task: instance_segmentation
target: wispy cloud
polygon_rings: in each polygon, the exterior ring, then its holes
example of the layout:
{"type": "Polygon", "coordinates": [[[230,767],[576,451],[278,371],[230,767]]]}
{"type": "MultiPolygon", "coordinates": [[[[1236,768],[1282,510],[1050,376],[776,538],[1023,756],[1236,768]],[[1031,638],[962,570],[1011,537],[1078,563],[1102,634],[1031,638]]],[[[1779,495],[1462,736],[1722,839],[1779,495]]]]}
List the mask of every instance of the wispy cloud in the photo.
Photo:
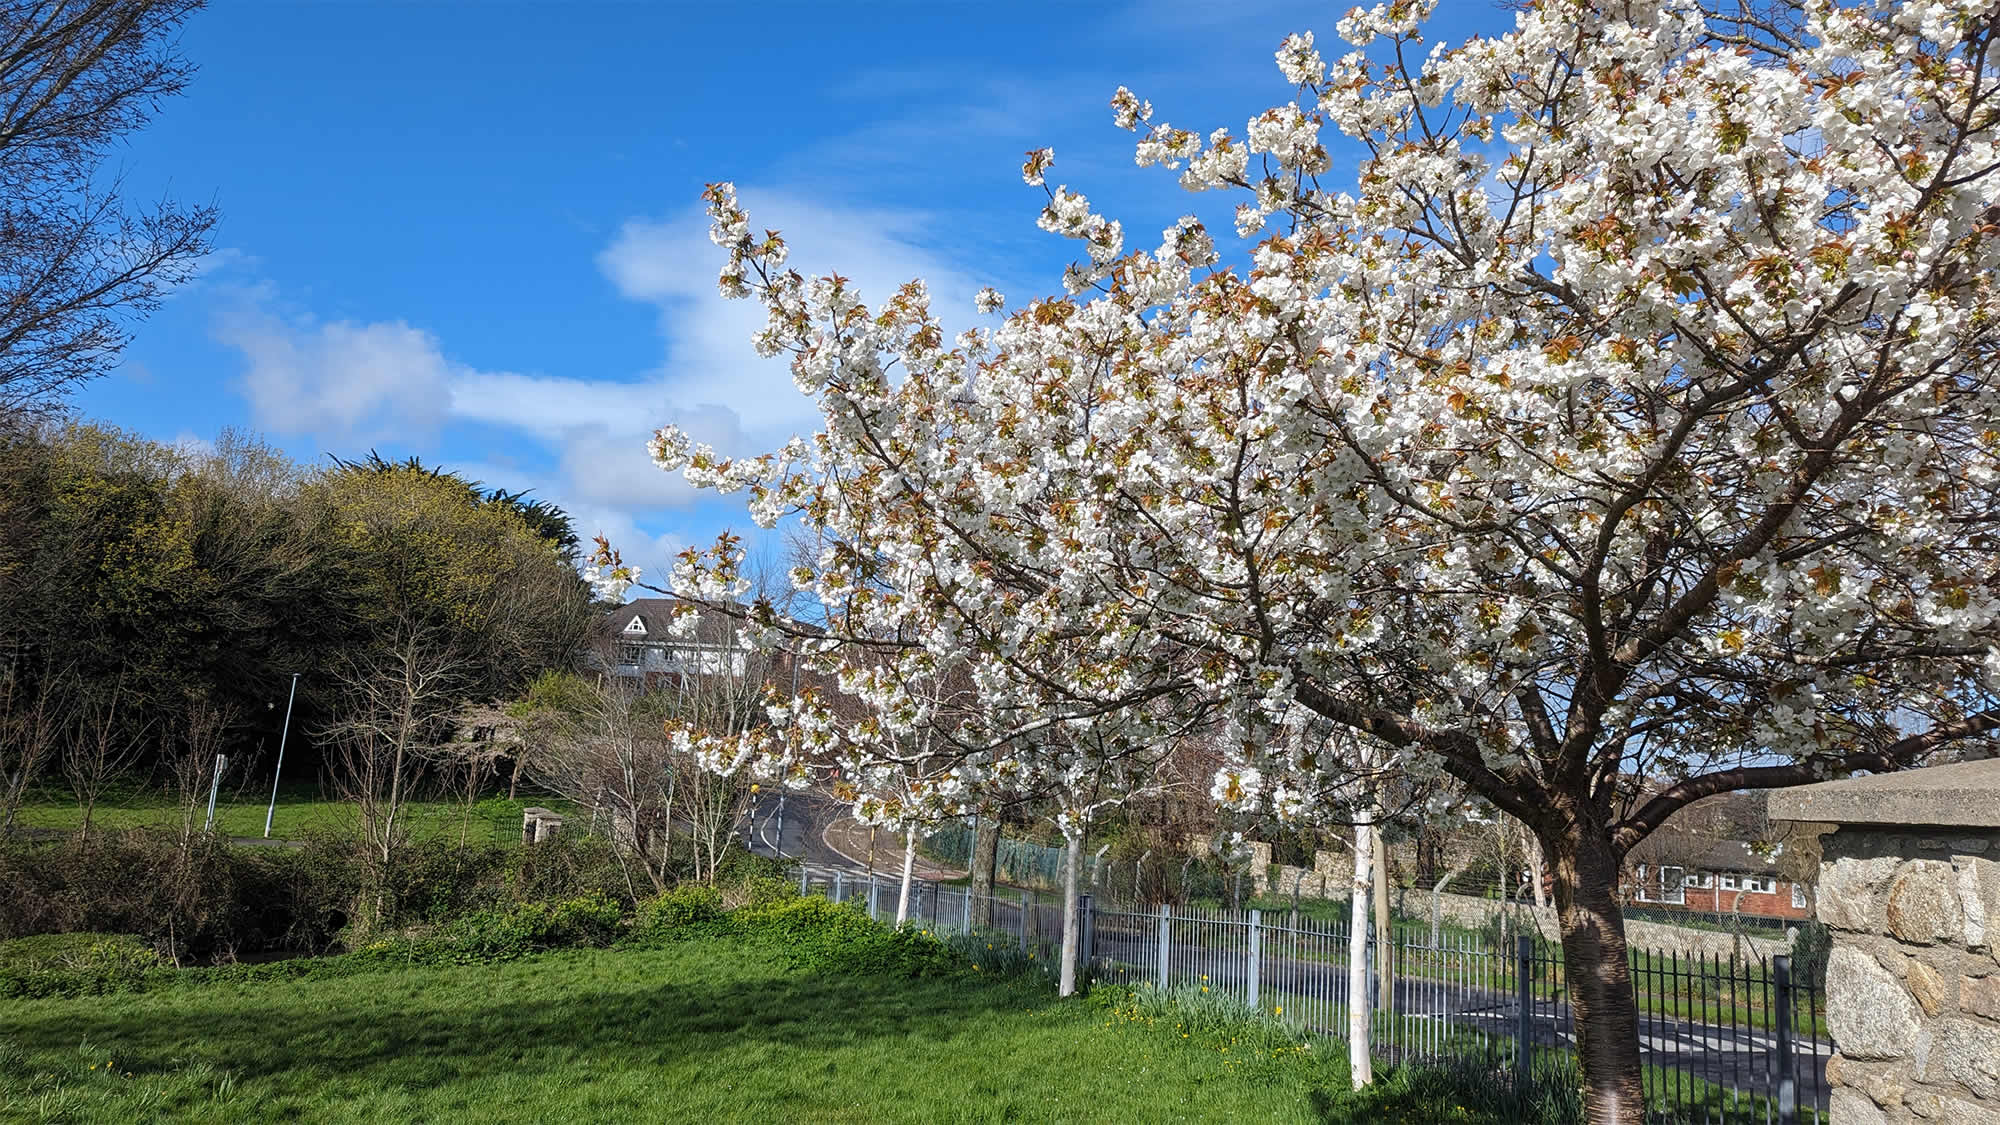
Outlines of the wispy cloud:
{"type": "MultiPolygon", "coordinates": [[[[815,426],[816,408],[794,387],[787,361],[756,357],[749,339],[765,320],[758,304],[723,299],[713,282],[723,254],[708,241],[706,216],[690,205],[664,217],[625,222],[599,254],[598,266],[623,297],[656,307],[663,355],[658,365],[621,380],[477,369],[451,358],[450,343],[403,321],[323,322],[291,308],[271,285],[238,289],[214,323],[215,336],[241,353],[246,366],[236,383],[261,428],[353,446],[428,439],[455,426],[497,436],[514,449],[513,464],[466,467],[514,487],[528,486],[572,512],[584,534],[602,531],[632,545],[627,557],[661,562],[683,543],[641,528],[667,511],[688,508],[698,494],[651,463],[644,446],[653,429],[670,422],[732,456],[763,451],[815,426]]],[[[972,321],[976,281],[926,244],[934,220],[916,211],[841,207],[780,192],[745,190],[742,197],[755,223],[784,230],[793,247],[791,265],[807,273],[837,271],[857,283],[865,299],[878,302],[914,276],[927,279],[939,314],[953,331],[972,321]]]]}
{"type": "Polygon", "coordinates": [[[288,319],[257,303],[233,302],[216,319],[215,335],[244,354],[248,366],[235,385],[248,400],[259,425],[280,431],[367,440],[424,435],[433,432],[450,410],[450,381],[465,370],[447,359],[433,336],[402,321],[363,324],[288,319]]]}

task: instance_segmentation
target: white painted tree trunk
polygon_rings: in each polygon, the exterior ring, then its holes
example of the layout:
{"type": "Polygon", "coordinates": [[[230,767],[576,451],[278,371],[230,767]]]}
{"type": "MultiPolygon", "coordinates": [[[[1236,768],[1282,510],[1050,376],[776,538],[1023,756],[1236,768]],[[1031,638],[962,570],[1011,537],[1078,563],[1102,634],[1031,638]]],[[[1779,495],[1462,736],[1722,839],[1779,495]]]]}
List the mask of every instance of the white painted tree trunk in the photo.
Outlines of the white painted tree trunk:
{"type": "Polygon", "coordinates": [[[1077,964],[1080,947],[1080,908],[1079,873],[1082,839],[1080,835],[1067,835],[1064,868],[1064,909],[1062,923],[1059,995],[1067,997],[1076,992],[1077,964]]]}
{"type": "Polygon", "coordinates": [[[1367,941],[1373,874],[1372,868],[1373,828],[1369,812],[1362,810],[1355,828],[1354,866],[1350,892],[1350,926],[1347,998],[1349,1002],[1349,1043],[1352,1083],[1357,1090],[1372,1083],[1371,1037],[1372,1011],[1367,985],[1367,941]]]}
{"type": "Polygon", "coordinates": [[[906,842],[903,860],[896,918],[896,925],[900,927],[907,921],[913,880],[914,857],[916,848],[916,839],[914,827],[906,830],[906,842]]]}

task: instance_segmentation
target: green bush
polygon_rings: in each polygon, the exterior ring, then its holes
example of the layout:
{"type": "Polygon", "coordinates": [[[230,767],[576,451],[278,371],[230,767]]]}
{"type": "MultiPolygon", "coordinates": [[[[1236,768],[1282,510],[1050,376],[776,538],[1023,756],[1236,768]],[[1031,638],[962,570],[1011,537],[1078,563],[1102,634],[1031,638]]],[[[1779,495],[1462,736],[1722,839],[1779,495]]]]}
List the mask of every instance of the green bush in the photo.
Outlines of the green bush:
{"type": "MultiPolygon", "coordinates": [[[[617,902],[599,895],[586,895],[550,903],[528,903],[501,910],[476,911],[456,919],[435,934],[413,938],[403,950],[412,960],[439,962],[504,961],[547,949],[574,946],[601,946],[610,944],[622,931],[623,909],[617,902]]],[[[391,941],[383,952],[393,956],[398,944],[391,941]]]]}
{"type": "Polygon", "coordinates": [[[609,841],[602,836],[564,835],[534,845],[506,850],[511,861],[506,880],[509,897],[517,901],[545,901],[588,894],[616,901],[628,909],[637,904],[632,880],[609,841]]]}
{"type": "Polygon", "coordinates": [[[162,967],[166,962],[145,940],[129,935],[83,933],[29,937],[0,942],[0,996],[34,996],[56,994],[98,994],[133,990],[148,972],[162,967]]]}
{"type": "Polygon", "coordinates": [[[716,888],[701,884],[687,884],[664,892],[641,903],[638,908],[634,929],[635,934],[647,937],[670,937],[685,933],[706,932],[724,916],[723,895],[716,888]]]}
{"type": "Polygon", "coordinates": [[[915,925],[892,930],[875,923],[854,903],[835,904],[818,896],[796,897],[742,908],[730,915],[731,924],[741,933],[772,940],[789,964],[809,972],[850,973],[875,973],[913,977],[934,976],[967,971],[967,965],[943,938],[915,925]]]}

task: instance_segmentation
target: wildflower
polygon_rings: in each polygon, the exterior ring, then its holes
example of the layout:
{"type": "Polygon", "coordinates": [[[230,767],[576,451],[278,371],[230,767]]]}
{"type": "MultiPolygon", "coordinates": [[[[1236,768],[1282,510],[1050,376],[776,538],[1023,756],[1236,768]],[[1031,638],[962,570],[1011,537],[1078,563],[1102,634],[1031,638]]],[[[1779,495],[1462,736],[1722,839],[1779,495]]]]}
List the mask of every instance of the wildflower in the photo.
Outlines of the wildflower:
{"type": "Polygon", "coordinates": [[[1277,1006],[1274,1011],[1274,1015],[1283,1015],[1283,1010],[1282,1006],[1277,1006]]]}

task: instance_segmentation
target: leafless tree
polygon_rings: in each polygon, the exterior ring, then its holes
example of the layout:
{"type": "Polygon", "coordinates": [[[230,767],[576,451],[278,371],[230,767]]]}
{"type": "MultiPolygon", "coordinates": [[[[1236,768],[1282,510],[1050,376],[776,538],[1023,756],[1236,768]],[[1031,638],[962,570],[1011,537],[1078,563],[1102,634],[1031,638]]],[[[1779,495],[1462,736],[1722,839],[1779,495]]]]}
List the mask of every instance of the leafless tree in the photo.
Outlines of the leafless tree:
{"type": "Polygon", "coordinates": [[[462,654],[434,629],[401,629],[395,642],[347,661],[335,674],[341,696],[334,719],[318,732],[327,743],[335,782],[343,796],[358,807],[360,832],[376,883],[375,906],[378,922],[386,904],[382,886],[398,849],[408,835],[402,812],[414,789],[422,765],[434,755],[436,745],[450,737],[449,712],[467,664],[462,654]]]}
{"type": "Polygon", "coordinates": [[[133,765],[143,745],[146,724],[128,725],[130,718],[119,709],[125,690],[122,675],[107,693],[86,693],[77,709],[62,746],[61,766],[81,810],[80,836],[88,839],[96,806],[113,780],[133,765]]]}
{"type": "Polygon", "coordinates": [[[229,730],[239,718],[228,705],[217,703],[205,695],[190,695],[162,743],[162,763],[165,768],[169,787],[177,803],[180,821],[180,846],[184,856],[190,852],[203,821],[206,800],[216,779],[220,753],[229,730]]]}
{"type": "Polygon", "coordinates": [[[63,692],[63,676],[49,674],[30,684],[22,675],[10,674],[0,677],[0,835],[10,834],[27,790],[47,766],[62,739],[62,731],[71,723],[71,701],[63,692]]]}
{"type": "Polygon", "coordinates": [[[596,811],[608,813],[612,838],[621,857],[642,867],[646,879],[657,891],[668,885],[674,833],[672,813],[681,776],[664,730],[665,700],[636,679],[606,677],[580,708],[536,717],[538,751],[524,763],[530,776],[542,785],[596,811]]]}
{"type": "Polygon", "coordinates": [[[186,206],[167,198],[142,211],[128,207],[119,176],[103,174],[101,164],[111,146],[144,127],[162,100],[182,91],[194,70],[174,42],[181,25],[203,0],[16,0],[0,8],[0,411],[53,409],[73,387],[108,370],[128,341],[130,320],[151,312],[168,289],[193,275],[218,216],[213,206],[186,206]]]}

